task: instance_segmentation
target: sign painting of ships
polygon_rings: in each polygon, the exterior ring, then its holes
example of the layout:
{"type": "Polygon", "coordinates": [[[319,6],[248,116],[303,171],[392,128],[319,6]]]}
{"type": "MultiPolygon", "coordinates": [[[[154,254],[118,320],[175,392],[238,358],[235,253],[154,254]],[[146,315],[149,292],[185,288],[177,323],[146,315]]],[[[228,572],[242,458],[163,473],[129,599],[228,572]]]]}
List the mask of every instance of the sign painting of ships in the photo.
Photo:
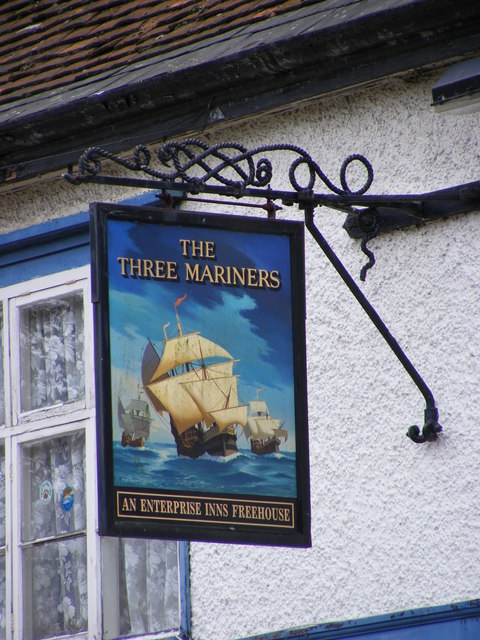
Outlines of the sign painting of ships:
{"type": "Polygon", "coordinates": [[[118,399],[118,419],[122,434],[121,445],[124,447],[128,446],[136,448],[144,446],[144,442],[149,438],[152,419],[150,415],[150,409],[148,403],[139,399],[132,399],[125,409],[119,397],[118,399]]]}
{"type": "Polygon", "coordinates": [[[234,365],[237,361],[221,346],[202,336],[199,332],[183,333],[176,307],[185,299],[186,295],[177,300],[174,305],[177,322],[177,335],[169,338],[166,332],[169,323],[163,327],[165,339],[161,356],[150,340],[144,350],[142,364],[142,382],[147,395],[156,411],[161,415],[165,412],[169,415],[170,428],[175,440],[178,455],[197,458],[205,453],[215,456],[229,456],[237,452],[235,426],[245,427],[247,420],[247,405],[239,405],[237,386],[237,376],[233,372],[234,365]]]}
{"type": "Polygon", "coordinates": [[[279,452],[280,438],[284,438],[285,443],[288,438],[288,432],[281,428],[280,420],[270,417],[266,401],[258,399],[258,392],[263,389],[258,389],[256,399],[249,402],[249,409],[246,426],[244,428],[245,436],[250,440],[251,452],[258,455],[262,455],[279,452]]]}

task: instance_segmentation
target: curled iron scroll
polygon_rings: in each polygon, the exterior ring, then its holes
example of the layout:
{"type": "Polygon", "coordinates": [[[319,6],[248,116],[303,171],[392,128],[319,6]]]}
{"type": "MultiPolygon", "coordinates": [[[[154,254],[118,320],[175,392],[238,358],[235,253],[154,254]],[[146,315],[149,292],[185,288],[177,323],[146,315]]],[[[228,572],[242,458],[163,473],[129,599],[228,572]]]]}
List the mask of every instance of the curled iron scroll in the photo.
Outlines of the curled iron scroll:
{"type": "Polygon", "coordinates": [[[363,155],[355,154],[348,156],[342,164],[340,171],[340,187],[334,184],[306,151],[296,145],[284,144],[266,145],[250,150],[237,143],[225,142],[212,146],[196,139],[189,139],[181,142],[170,142],[165,144],[156,151],[156,157],[165,170],[152,166],[152,154],[146,146],[140,144],[135,148],[132,160],[122,158],[99,147],[91,147],[79,159],[79,175],[98,175],[102,172],[101,159],[107,159],[130,170],[144,173],[160,180],[170,182],[179,181],[193,184],[205,184],[211,180],[215,180],[225,186],[236,187],[240,191],[248,186],[263,187],[269,185],[273,177],[273,164],[264,154],[280,151],[293,153],[297,156],[290,166],[288,172],[289,182],[296,192],[313,191],[318,178],[331,191],[338,195],[362,195],[369,189],[373,181],[373,169],[370,163],[363,155]],[[356,191],[350,188],[347,178],[347,170],[353,162],[359,162],[366,172],[366,180],[356,191]],[[306,183],[302,184],[299,178],[299,167],[307,168],[307,176],[306,183]],[[254,159],[261,154],[260,159],[254,159]]]}

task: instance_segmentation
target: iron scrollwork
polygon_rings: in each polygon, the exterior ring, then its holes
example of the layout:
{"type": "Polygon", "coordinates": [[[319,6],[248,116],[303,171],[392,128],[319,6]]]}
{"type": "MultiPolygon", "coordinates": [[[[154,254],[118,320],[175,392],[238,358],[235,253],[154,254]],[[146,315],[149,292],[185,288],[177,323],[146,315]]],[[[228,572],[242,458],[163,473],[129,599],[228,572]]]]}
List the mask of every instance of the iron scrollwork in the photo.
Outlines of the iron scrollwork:
{"type": "MultiPolygon", "coordinates": [[[[210,182],[215,181],[228,190],[228,194],[241,198],[249,186],[258,189],[270,186],[273,176],[273,163],[261,154],[282,151],[290,152],[296,155],[288,170],[288,178],[291,186],[298,195],[298,202],[311,202],[317,179],[336,196],[361,196],[367,192],[373,181],[374,173],[371,163],[362,154],[350,154],[343,162],[340,168],[340,186],[335,185],[307,152],[299,146],[288,144],[276,144],[266,145],[250,150],[238,143],[224,142],[211,146],[197,139],[188,139],[180,142],[174,141],[165,144],[155,152],[156,158],[167,170],[162,170],[152,166],[152,152],[144,145],[136,145],[131,160],[120,157],[99,147],[91,147],[78,159],[80,180],[83,176],[99,176],[102,171],[101,159],[107,159],[131,171],[140,172],[162,182],[182,184],[191,193],[198,193],[210,182]],[[350,188],[347,177],[347,170],[355,161],[364,169],[366,176],[364,182],[356,189],[350,188]],[[302,184],[298,175],[301,168],[306,169],[307,179],[302,184]]],[[[377,234],[379,225],[363,229],[362,220],[366,219],[361,210],[354,209],[345,203],[339,208],[358,214],[358,223],[364,234],[361,244],[361,249],[368,259],[361,271],[360,278],[364,281],[368,270],[375,264],[374,253],[366,246],[377,234]]],[[[75,181],[73,177],[67,174],[68,179],[75,181]]]]}
{"type": "Polygon", "coordinates": [[[195,139],[190,139],[180,142],[169,142],[156,151],[157,160],[170,170],[163,171],[151,165],[152,155],[147,146],[139,145],[135,148],[132,160],[124,159],[99,147],[91,147],[79,159],[79,175],[99,175],[102,169],[101,157],[110,160],[130,170],[144,173],[152,177],[165,182],[179,181],[195,187],[215,180],[224,186],[236,188],[241,196],[246,187],[266,187],[271,183],[273,176],[272,162],[266,156],[254,161],[255,156],[269,152],[283,151],[292,152],[298,156],[290,165],[288,173],[290,184],[297,193],[313,192],[317,178],[331,191],[337,195],[362,195],[369,189],[373,181],[373,169],[369,161],[361,154],[350,155],[344,160],[340,169],[340,187],[335,185],[306,151],[297,146],[288,144],[266,145],[250,150],[237,143],[225,142],[212,146],[195,139]],[[347,169],[354,162],[359,162],[366,171],[366,180],[358,189],[353,190],[348,186],[347,169]],[[306,184],[300,184],[297,172],[300,167],[307,167],[308,177],[306,184]],[[234,174],[234,178],[228,176],[234,174]]]}

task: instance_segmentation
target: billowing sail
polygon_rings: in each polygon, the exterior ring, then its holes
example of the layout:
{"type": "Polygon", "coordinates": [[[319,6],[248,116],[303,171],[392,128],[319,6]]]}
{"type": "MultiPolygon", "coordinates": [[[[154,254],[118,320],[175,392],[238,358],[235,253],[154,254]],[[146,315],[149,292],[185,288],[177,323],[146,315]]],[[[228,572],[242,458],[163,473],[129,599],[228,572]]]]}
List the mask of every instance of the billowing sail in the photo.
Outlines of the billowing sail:
{"type": "Polygon", "coordinates": [[[237,376],[230,375],[225,377],[218,377],[207,379],[201,379],[191,382],[183,383],[184,388],[200,410],[207,424],[216,422],[221,431],[230,425],[235,423],[243,426],[246,422],[246,406],[242,407],[238,405],[237,385],[237,376]]]}
{"type": "Polygon", "coordinates": [[[147,396],[160,416],[166,410],[154,393],[149,390],[147,385],[151,381],[160,361],[160,358],[152,343],[149,341],[143,353],[142,366],[142,382],[147,396]]]}
{"type": "Polygon", "coordinates": [[[247,420],[246,424],[244,428],[244,432],[247,438],[255,439],[259,439],[259,434],[257,424],[255,420],[255,419],[250,416],[247,419],[247,420]]]}
{"type": "Polygon", "coordinates": [[[129,403],[125,409],[126,412],[136,414],[145,414],[148,410],[148,405],[145,401],[132,399],[129,403]]]}
{"type": "Polygon", "coordinates": [[[247,405],[237,405],[239,406],[228,407],[219,410],[211,411],[210,414],[218,426],[220,431],[222,431],[230,425],[237,424],[244,427],[246,425],[247,417],[247,405]]]}
{"type": "Polygon", "coordinates": [[[182,335],[169,339],[165,342],[164,350],[157,367],[150,379],[152,381],[163,378],[170,371],[184,364],[193,362],[216,356],[231,359],[233,358],[227,351],[217,344],[203,337],[198,333],[189,333],[191,334],[182,335]]]}
{"type": "Polygon", "coordinates": [[[250,413],[253,414],[264,414],[264,415],[268,414],[268,411],[267,406],[265,401],[261,400],[253,400],[249,402],[250,409],[250,413]]]}
{"type": "Polygon", "coordinates": [[[282,437],[285,439],[285,443],[287,441],[288,437],[288,432],[284,429],[279,428],[274,430],[274,435],[278,438],[282,437]]]}
{"type": "Polygon", "coordinates": [[[244,431],[247,438],[257,441],[264,441],[268,439],[281,437],[287,440],[288,436],[288,432],[280,427],[280,420],[276,419],[270,417],[266,401],[256,399],[249,402],[249,413],[244,431]]]}
{"type": "MultiPolygon", "coordinates": [[[[232,373],[234,360],[219,363],[197,369],[193,369],[181,374],[152,381],[146,388],[156,397],[164,408],[171,416],[177,429],[180,434],[190,427],[202,421],[205,415],[185,388],[185,384],[200,381],[208,384],[212,379],[233,378],[232,373]]],[[[211,426],[213,419],[205,421],[207,426],[211,426]]]]}
{"type": "Polygon", "coordinates": [[[254,421],[256,425],[257,433],[256,438],[261,439],[274,436],[274,430],[280,426],[279,421],[269,418],[265,416],[257,416],[249,419],[254,421]]]}
{"type": "Polygon", "coordinates": [[[120,399],[118,399],[118,415],[119,425],[125,434],[137,438],[141,438],[148,439],[150,432],[151,416],[150,418],[148,404],[140,400],[131,400],[125,409],[120,399]]]}

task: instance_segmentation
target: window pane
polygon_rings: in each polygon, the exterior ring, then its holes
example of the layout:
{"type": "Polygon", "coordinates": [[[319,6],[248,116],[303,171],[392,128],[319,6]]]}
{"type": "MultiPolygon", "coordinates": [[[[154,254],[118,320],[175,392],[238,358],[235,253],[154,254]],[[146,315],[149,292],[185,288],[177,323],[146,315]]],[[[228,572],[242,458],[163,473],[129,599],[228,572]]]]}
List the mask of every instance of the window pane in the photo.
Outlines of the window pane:
{"type": "Polygon", "coordinates": [[[6,585],[5,562],[5,468],[4,443],[0,441],[0,637],[5,638],[6,630],[6,585]]]}
{"type": "Polygon", "coordinates": [[[5,559],[4,550],[0,550],[0,637],[5,639],[6,631],[6,604],[5,600],[6,590],[5,559]]]}
{"type": "Polygon", "coordinates": [[[21,366],[21,409],[25,411],[81,399],[84,395],[84,343],[83,320],[83,302],[81,292],[60,298],[55,298],[22,308],[20,314],[21,366]]]}
{"type": "Polygon", "coordinates": [[[85,440],[83,431],[71,435],[67,435],[22,446],[22,542],[81,531],[86,528],[85,493],[85,440]]]}
{"type": "Polygon", "coordinates": [[[23,639],[28,640],[37,640],[87,630],[87,587],[86,564],[86,540],[84,535],[76,538],[39,544],[24,550],[23,554],[24,614],[24,630],[23,639]]]}
{"type": "Polygon", "coordinates": [[[103,585],[104,635],[105,640],[178,629],[180,624],[179,581],[178,570],[177,543],[172,541],[133,539],[120,539],[116,541],[104,539],[103,570],[103,585]],[[107,545],[116,547],[115,554],[105,553],[107,545]],[[118,576],[114,590],[110,588],[112,584],[113,575],[118,576]]]}
{"type": "Polygon", "coordinates": [[[0,547],[5,546],[5,451],[4,442],[0,440],[0,547]]]}
{"type": "Polygon", "coordinates": [[[86,539],[84,533],[86,524],[85,501],[85,438],[84,431],[21,445],[22,544],[38,540],[42,541],[23,548],[22,554],[23,568],[23,589],[24,637],[36,640],[86,630],[87,619],[86,539]],[[71,534],[75,537],[62,537],[71,534]]]}
{"type": "Polygon", "coordinates": [[[3,316],[2,309],[0,306],[0,424],[5,424],[5,404],[4,381],[4,372],[3,333],[3,316]]]}

